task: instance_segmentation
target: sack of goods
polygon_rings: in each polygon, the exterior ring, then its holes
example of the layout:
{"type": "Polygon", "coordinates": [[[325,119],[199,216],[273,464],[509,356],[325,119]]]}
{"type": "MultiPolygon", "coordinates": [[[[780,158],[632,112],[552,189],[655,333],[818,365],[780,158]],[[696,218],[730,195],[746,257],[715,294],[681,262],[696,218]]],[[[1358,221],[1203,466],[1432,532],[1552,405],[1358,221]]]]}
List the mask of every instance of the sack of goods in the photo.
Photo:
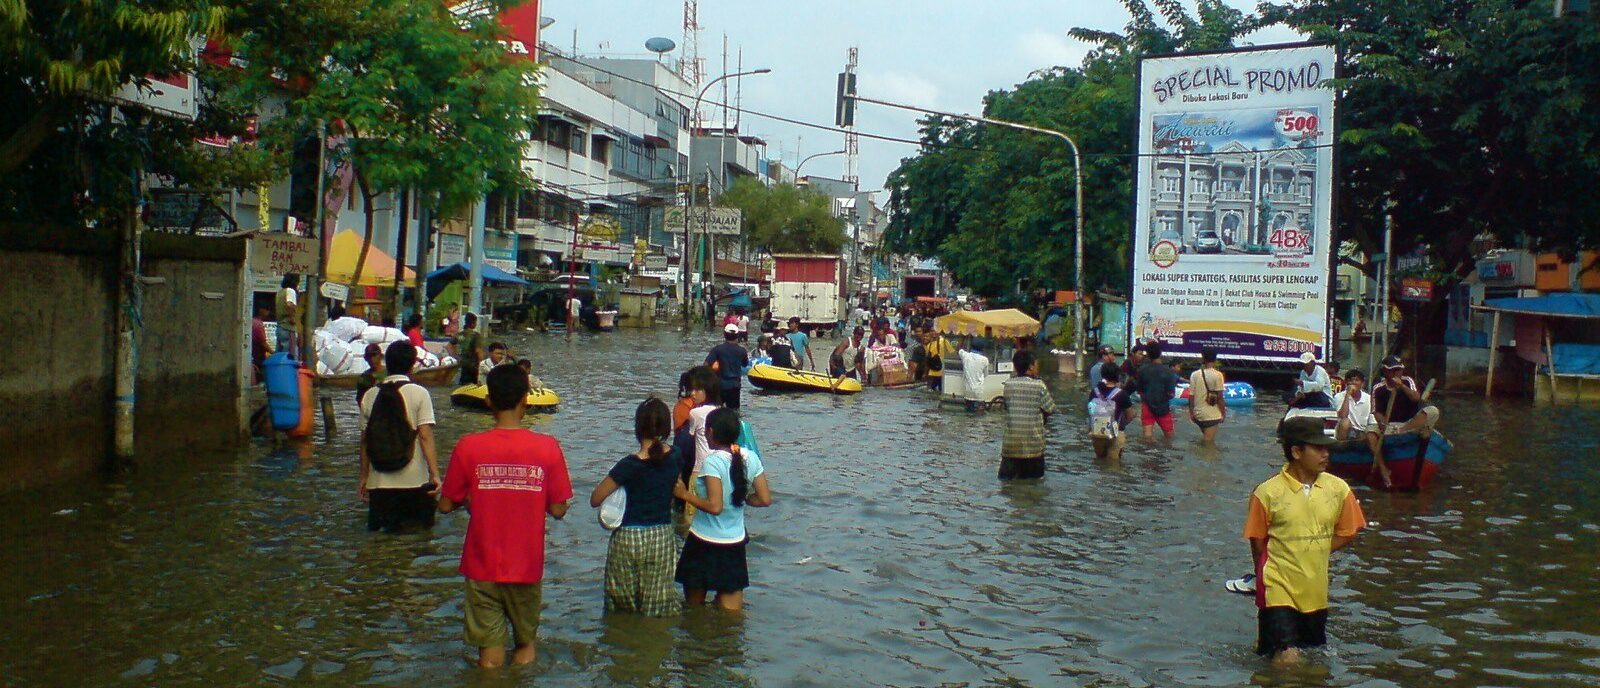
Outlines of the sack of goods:
{"type": "Polygon", "coordinates": [[[348,343],[328,335],[324,331],[319,329],[316,333],[316,354],[318,361],[335,374],[339,374],[353,360],[360,360],[358,356],[352,353],[348,343]]]}
{"type": "Polygon", "coordinates": [[[440,366],[440,357],[431,351],[424,350],[418,351],[418,358],[416,367],[421,368],[430,368],[440,366]]]}
{"type": "Polygon", "coordinates": [[[409,339],[402,331],[397,328],[388,328],[377,326],[368,326],[362,330],[361,338],[365,343],[385,344],[396,341],[409,339]]]}
{"type": "Polygon", "coordinates": [[[332,336],[342,341],[348,342],[361,338],[364,332],[370,326],[367,321],[351,316],[345,316],[329,322],[322,328],[332,336]]]}

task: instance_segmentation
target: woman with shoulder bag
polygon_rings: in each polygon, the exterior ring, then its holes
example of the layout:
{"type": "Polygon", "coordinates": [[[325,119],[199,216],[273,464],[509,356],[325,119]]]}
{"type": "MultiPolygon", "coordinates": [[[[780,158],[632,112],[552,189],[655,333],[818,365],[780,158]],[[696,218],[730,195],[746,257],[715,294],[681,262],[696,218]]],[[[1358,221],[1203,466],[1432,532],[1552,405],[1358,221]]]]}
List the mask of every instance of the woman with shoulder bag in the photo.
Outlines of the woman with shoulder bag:
{"type": "Polygon", "coordinates": [[[1225,421],[1226,409],[1222,393],[1226,383],[1224,375],[1218,369],[1217,355],[1215,349],[1207,348],[1201,351],[1202,366],[1191,375],[1190,382],[1191,402],[1189,406],[1189,418],[1202,430],[1204,443],[1214,442],[1219,426],[1225,421]]]}

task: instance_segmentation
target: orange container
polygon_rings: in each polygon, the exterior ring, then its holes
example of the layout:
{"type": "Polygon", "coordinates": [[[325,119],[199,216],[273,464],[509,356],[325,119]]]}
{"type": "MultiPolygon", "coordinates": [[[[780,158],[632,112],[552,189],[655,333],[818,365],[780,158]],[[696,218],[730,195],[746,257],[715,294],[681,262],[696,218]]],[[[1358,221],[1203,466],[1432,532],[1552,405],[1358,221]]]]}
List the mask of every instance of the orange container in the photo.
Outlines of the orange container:
{"type": "Polygon", "coordinates": [[[1581,271],[1579,275],[1579,289],[1587,291],[1600,290],[1600,261],[1600,251],[1582,251],[1579,256],[1579,262],[1572,268],[1581,271]]]}
{"type": "Polygon", "coordinates": [[[295,428],[285,431],[288,436],[298,438],[309,437],[312,433],[314,426],[314,401],[315,397],[313,389],[315,374],[310,370],[302,366],[298,371],[299,375],[298,379],[301,405],[299,423],[295,428]]]}
{"type": "Polygon", "coordinates": [[[1562,259],[1558,253],[1546,253],[1536,256],[1535,288],[1541,291],[1567,291],[1571,289],[1570,279],[1572,264],[1562,259]]]}

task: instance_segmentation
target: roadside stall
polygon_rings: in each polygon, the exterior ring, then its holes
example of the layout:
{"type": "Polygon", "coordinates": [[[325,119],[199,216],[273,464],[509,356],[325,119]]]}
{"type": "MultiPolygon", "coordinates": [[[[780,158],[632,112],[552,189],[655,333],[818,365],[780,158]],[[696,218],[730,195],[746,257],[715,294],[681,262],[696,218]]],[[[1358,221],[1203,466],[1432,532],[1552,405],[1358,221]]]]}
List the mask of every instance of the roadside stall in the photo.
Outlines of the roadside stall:
{"type": "Polygon", "coordinates": [[[1493,314],[1490,337],[1489,368],[1485,386],[1487,395],[1492,393],[1499,346],[1502,314],[1511,314],[1515,335],[1515,355],[1537,366],[1533,385],[1536,401],[1555,403],[1566,401],[1577,403],[1592,403],[1600,400],[1600,294],[1572,293],[1555,293],[1537,297],[1489,299],[1472,308],[1493,314]]]}
{"type": "Polygon", "coordinates": [[[1035,336],[1041,328],[1038,321],[1015,308],[987,311],[960,311],[934,319],[934,329],[942,334],[959,338],[957,349],[968,352],[973,346],[973,339],[982,338],[992,343],[981,353],[990,361],[986,371],[967,370],[960,354],[944,357],[940,402],[965,403],[969,401],[986,404],[1002,400],[1004,382],[1013,375],[1011,360],[1015,338],[1035,336]],[[970,392],[971,383],[976,383],[976,389],[970,392]]]}

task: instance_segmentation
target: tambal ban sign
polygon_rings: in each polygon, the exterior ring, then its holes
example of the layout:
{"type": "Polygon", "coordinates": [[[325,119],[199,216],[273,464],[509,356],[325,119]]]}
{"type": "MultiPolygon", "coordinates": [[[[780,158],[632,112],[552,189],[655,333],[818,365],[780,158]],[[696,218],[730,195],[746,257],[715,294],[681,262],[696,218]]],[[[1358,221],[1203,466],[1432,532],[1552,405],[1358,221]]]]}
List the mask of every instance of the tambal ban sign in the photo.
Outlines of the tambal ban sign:
{"type": "Polygon", "coordinates": [[[251,270],[260,275],[312,274],[318,271],[319,245],[315,239],[280,233],[259,233],[250,238],[250,260],[251,270]]]}
{"type": "Polygon", "coordinates": [[[1399,296],[1397,297],[1403,301],[1427,302],[1431,300],[1433,293],[1434,285],[1433,281],[1416,278],[1405,278],[1401,280],[1399,296]]]}

